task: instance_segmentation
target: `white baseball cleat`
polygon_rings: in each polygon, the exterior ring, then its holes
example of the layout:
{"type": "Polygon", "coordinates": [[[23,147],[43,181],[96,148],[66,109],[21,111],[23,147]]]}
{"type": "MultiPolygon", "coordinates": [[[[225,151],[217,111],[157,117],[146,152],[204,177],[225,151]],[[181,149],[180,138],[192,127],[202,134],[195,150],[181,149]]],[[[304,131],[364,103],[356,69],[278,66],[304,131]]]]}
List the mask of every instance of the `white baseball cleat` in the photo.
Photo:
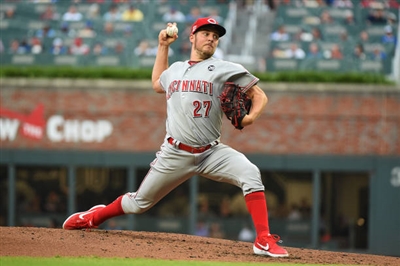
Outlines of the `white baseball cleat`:
{"type": "Polygon", "coordinates": [[[280,240],[279,236],[274,234],[274,235],[268,234],[270,235],[257,237],[253,245],[253,248],[254,254],[259,255],[274,257],[287,257],[289,256],[288,252],[277,244],[280,240]]]}
{"type": "Polygon", "coordinates": [[[64,221],[63,225],[63,229],[68,230],[73,230],[89,228],[97,228],[97,226],[93,225],[93,213],[97,211],[106,207],[106,205],[100,204],[102,205],[97,205],[88,210],[89,211],[75,213],[71,215],[64,221]]]}

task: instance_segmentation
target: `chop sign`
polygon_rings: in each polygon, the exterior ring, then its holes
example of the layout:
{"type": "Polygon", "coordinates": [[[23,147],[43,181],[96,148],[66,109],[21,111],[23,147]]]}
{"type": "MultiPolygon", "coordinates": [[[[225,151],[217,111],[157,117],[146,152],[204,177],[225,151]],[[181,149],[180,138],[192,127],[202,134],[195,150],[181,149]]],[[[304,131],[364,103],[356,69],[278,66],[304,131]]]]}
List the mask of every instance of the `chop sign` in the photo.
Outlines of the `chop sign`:
{"type": "Polygon", "coordinates": [[[53,115],[46,121],[44,118],[43,105],[38,105],[30,114],[26,115],[3,108],[0,108],[0,138],[2,141],[6,140],[11,141],[15,140],[19,132],[24,137],[36,140],[41,140],[46,132],[49,140],[53,142],[103,142],[106,138],[112,134],[113,127],[110,121],[106,120],[88,120],[66,119],[60,115],[53,115]]]}

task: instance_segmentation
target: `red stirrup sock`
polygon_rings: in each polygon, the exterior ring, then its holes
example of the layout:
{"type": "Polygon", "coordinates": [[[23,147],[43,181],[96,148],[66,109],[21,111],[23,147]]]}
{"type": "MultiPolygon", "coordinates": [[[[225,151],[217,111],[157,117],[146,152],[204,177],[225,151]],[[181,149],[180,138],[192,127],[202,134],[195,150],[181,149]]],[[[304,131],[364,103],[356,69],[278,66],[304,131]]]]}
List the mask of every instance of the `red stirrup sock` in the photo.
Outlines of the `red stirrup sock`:
{"type": "Polygon", "coordinates": [[[270,233],[269,229],[268,216],[267,206],[264,192],[262,191],[258,191],[260,192],[256,192],[248,194],[245,197],[247,208],[251,216],[256,230],[257,236],[265,235],[270,233]]]}
{"type": "Polygon", "coordinates": [[[121,202],[122,200],[123,195],[122,195],[115,200],[104,208],[99,210],[99,211],[94,212],[93,217],[93,223],[96,227],[97,226],[101,224],[105,221],[111,218],[125,214],[122,208],[121,202]]]}

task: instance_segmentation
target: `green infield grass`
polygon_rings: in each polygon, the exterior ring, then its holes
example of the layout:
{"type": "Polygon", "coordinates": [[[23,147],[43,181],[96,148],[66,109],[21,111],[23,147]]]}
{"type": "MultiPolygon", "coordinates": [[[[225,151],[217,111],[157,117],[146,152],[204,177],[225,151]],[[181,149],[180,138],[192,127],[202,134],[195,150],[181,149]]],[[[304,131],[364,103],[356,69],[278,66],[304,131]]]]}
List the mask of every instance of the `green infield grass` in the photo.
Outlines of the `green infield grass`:
{"type": "MultiPolygon", "coordinates": [[[[253,262],[245,263],[221,262],[197,261],[187,261],[165,260],[145,259],[141,258],[137,259],[127,258],[110,258],[88,257],[58,257],[48,258],[26,257],[0,257],[0,265],[3,266],[55,266],[117,266],[156,266],[160,265],[165,266],[232,266],[258,265],[279,266],[298,266],[298,264],[292,264],[273,262],[257,263],[253,262]]],[[[304,266],[319,265],[317,264],[301,264],[304,266]]]]}

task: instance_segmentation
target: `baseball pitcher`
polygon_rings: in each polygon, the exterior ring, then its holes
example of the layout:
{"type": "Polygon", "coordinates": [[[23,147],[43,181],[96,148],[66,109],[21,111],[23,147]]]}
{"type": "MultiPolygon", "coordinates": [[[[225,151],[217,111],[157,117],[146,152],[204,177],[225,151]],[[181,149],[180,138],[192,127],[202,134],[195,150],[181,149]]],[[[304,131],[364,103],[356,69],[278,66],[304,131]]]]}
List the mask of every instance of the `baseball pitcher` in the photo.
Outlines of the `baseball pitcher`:
{"type": "Polygon", "coordinates": [[[169,66],[168,59],[169,46],[178,38],[176,23],[168,23],[167,28],[160,31],[158,39],[158,50],[152,73],[152,83],[154,91],[164,95],[167,103],[166,134],[163,142],[146,176],[136,192],[126,193],[108,205],[97,205],[86,211],[73,214],[64,221],[63,228],[68,230],[97,227],[108,219],[125,214],[139,214],[148,210],[175,188],[193,176],[198,175],[219,182],[229,183],[242,189],[247,208],[253,221],[257,236],[253,246],[253,252],[258,255],[277,257],[288,257],[287,251],[278,245],[280,237],[270,233],[267,208],[263,185],[259,169],[240,152],[220,142],[222,122],[225,115],[236,129],[240,130],[252,124],[261,114],[267,103],[267,97],[257,84],[259,79],[250,73],[241,65],[212,57],[220,39],[226,32],[225,28],[217,23],[213,18],[199,18],[192,26],[189,40],[191,44],[190,60],[177,62],[169,66]]]}

